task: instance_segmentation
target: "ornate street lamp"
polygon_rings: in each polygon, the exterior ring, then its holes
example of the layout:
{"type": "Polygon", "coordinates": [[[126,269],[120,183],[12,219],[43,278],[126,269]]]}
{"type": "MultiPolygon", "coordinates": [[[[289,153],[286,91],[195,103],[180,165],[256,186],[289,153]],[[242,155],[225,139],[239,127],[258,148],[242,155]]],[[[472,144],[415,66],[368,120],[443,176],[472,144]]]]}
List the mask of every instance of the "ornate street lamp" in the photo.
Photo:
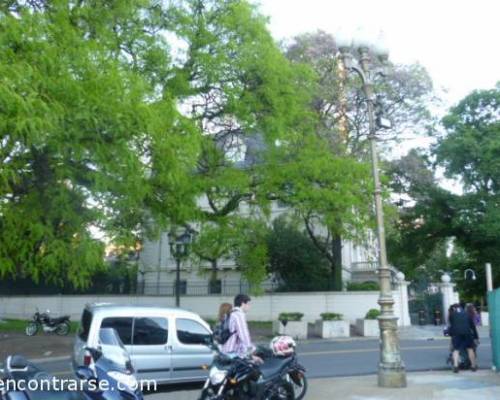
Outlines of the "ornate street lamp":
{"type": "Polygon", "coordinates": [[[361,79],[367,106],[369,125],[369,136],[371,151],[373,180],[374,180],[374,194],[377,228],[379,267],[380,294],[378,302],[381,308],[381,314],[379,318],[380,336],[380,359],[378,371],[378,386],[397,388],[406,387],[406,374],[404,364],[401,358],[397,322],[393,309],[394,301],[391,288],[391,271],[388,264],[386,250],[384,220],[378,162],[376,135],[377,128],[387,128],[385,119],[381,118],[382,114],[375,121],[375,108],[377,104],[377,99],[374,92],[374,78],[379,75],[384,76],[388,58],[388,51],[379,35],[378,42],[372,43],[371,38],[363,32],[359,32],[356,38],[352,41],[343,35],[337,35],[336,39],[339,50],[341,60],[346,72],[351,71],[355,72],[361,79]],[[372,63],[372,55],[376,55],[383,66],[375,68],[372,63]]]}
{"type": "Polygon", "coordinates": [[[186,258],[189,254],[189,247],[191,243],[192,239],[192,234],[190,230],[187,229],[181,232],[171,231],[168,235],[171,255],[176,261],[176,276],[175,287],[176,307],[180,307],[180,269],[181,261],[186,258]]]}

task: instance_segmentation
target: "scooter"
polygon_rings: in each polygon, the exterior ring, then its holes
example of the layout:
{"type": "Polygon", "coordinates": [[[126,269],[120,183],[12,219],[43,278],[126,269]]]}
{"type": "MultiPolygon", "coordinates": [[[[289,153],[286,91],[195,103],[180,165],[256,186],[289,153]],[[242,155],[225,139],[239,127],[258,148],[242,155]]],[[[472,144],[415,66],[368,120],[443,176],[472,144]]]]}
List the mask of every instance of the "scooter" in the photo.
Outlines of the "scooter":
{"type": "Polygon", "coordinates": [[[57,400],[143,400],[142,392],[139,384],[134,375],[134,371],[128,354],[116,331],[111,328],[100,329],[100,345],[96,348],[87,348],[84,361],[85,365],[77,367],[75,371],[76,379],[58,379],[43,370],[20,355],[14,355],[7,357],[2,371],[1,400],[57,400]]]}
{"type": "Polygon", "coordinates": [[[25,332],[27,336],[35,336],[41,328],[46,333],[56,333],[57,335],[64,336],[68,334],[70,330],[70,317],[68,315],[56,318],[51,318],[49,309],[45,313],[40,313],[38,308],[31,320],[26,327],[25,332]]]}

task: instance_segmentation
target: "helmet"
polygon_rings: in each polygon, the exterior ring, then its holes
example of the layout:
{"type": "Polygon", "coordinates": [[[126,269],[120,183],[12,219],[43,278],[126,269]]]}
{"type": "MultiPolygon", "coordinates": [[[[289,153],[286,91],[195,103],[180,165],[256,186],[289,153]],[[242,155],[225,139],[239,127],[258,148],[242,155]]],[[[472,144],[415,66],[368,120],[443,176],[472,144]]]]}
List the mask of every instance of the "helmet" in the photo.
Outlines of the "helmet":
{"type": "Polygon", "coordinates": [[[294,353],[296,345],[296,343],[292,337],[288,336],[277,336],[271,340],[270,344],[270,348],[272,351],[274,356],[288,356],[294,353]]]}

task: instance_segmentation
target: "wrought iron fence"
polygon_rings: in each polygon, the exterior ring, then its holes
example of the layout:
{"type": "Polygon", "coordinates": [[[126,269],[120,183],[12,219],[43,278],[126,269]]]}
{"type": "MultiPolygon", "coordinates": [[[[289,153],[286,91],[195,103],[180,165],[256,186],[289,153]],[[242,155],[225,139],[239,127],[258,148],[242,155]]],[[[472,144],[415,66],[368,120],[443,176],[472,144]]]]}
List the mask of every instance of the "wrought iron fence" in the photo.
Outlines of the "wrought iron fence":
{"type": "MultiPolygon", "coordinates": [[[[192,283],[184,281],[180,281],[180,294],[183,296],[233,296],[242,293],[249,293],[254,291],[256,287],[246,282],[221,282],[214,285],[207,282],[201,282],[192,283]]],[[[175,282],[169,283],[145,283],[138,285],[138,294],[144,295],[161,296],[175,296],[175,282]]],[[[265,292],[275,292],[279,287],[273,283],[265,282],[258,285],[259,289],[265,292]]]]}

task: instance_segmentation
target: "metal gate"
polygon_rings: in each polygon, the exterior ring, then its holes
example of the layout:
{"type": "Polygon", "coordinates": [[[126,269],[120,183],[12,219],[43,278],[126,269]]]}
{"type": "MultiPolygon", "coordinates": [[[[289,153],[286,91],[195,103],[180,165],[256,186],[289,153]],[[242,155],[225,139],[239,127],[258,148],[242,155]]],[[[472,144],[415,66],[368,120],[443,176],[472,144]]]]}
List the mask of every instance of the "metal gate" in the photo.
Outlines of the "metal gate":
{"type": "Polygon", "coordinates": [[[425,276],[422,276],[410,285],[409,312],[412,325],[440,325],[444,323],[443,318],[443,298],[442,294],[435,285],[432,285],[425,276]]]}

